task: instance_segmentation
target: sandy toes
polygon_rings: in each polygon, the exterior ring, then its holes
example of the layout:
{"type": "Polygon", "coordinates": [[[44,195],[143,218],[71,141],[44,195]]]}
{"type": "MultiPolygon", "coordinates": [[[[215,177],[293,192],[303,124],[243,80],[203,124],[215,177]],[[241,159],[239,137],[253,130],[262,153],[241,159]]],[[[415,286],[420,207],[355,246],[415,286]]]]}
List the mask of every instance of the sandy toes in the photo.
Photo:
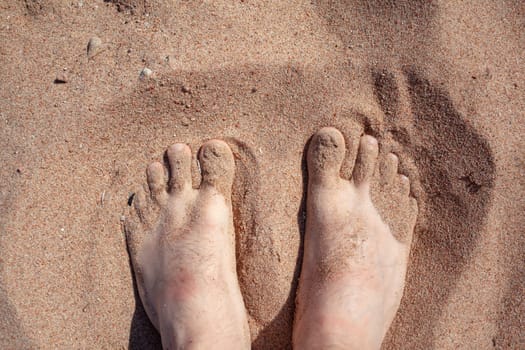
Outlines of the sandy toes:
{"type": "Polygon", "coordinates": [[[393,154],[388,154],[382,162],[380,175],[376,170],[378,155],[378,144],[376,139],[370,136],[361,137],[358,154],[350,181],[341,178],[339,174],[345,155],[345,142],[342,134],[334,128],[324,128],[312,137],[307,156],[308,174],[307,213],[304,256],[297,297],[297,306],[294,327],[294,346],[298,349],[325,349],[330,348],[353,349],[378,349],[396,313],[402,296],[410,245],[417,214],[417,205],[415,199],[409,196],[410,184],[406,176],[398,174],[398,158],[393,154]],[[389,209],[391,216],[404,223],[395,234],[382,219],[371,200],[370,191],[372,184],[380,186],[382,196],[391,203],[397,203],[389,209]]]}
{"type": "Polygon", "coordinates": [[[237,278],[235,259],[234,233],[231,204],[231,189],[234,172],[234,161],[230,148],[223,141],[213,140],[204,144],[199,153],[202,176],[202,181],[198,189],[191,188],[191,150],[185,144],[176,144],[168,148],[169,178],[166,182],[164,166],[156,161],[147,167],[147,189],[138,191],[134,200],[134,212],[126,224],[127,241],[141,299],[150,319],[162,336],[162,341],[164,349],[187,348],[210,349],[246,349],[250,347],[249,333],[246,313],[237,278]]]}

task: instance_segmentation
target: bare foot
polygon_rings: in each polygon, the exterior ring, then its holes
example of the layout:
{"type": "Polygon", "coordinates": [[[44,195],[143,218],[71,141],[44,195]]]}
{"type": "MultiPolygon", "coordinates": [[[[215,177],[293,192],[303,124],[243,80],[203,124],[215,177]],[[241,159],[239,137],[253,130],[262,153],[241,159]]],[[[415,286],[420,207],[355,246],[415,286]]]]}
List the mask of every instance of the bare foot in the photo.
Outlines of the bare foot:
{"type": "Polygon", "coordinates": [[[384,336],[396,313],[402,296],[411,240],[417,214],[417,205],[415,199],[409,196],[410,185],[407,176],[397,174],[397,157],[392,154],[386,156],[381,176],[377,175],[375,169],[378,156],[378,144],[376,139],[370,136],[362,136],[351,180],[342,179],[339,173],[345,154],[345,143],[342,134],[335,128],[324,128],[312,137],[307,156],[308,174],[307,212],[304,255],[299,285],[293,340],[296,349],[379,349],[384,336]],[[383,221],[371,200],[370,189],[372,184],[381,184],[381,195],[396,205],[389,208],[392,215],[404,221],[403,232],[397,232],[395,237],[387,224],[383,221]]]}
{"type": "Polygon", "coordinates": [[[161,335],[163,347],[167,349],[248,349],[250,345],[247,317],[237,278],[235,259],[235,245],[231,203],[231,189],[234,172],[234,161],[230,148],[223,141],[213,140],[203,144],[199,154],[203,180],[198,189],[193,189],[191,182],[191,151],[185,144],[176,144],[168,148],[167,153],[170,170],[169,182],[165,181],[165,169],[161,163],[155,162],[147,166],[148,191],[138,191],[134,200],[134,212],[125,224],[128,245],[141,299],[150,319],[161,335]]]}

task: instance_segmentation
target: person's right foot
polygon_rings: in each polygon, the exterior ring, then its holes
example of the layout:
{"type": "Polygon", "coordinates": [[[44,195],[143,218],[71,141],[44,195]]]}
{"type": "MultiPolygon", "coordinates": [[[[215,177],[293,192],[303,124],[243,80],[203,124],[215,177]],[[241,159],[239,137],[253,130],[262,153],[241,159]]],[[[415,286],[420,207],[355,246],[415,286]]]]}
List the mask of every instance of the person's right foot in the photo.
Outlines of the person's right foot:
{"type": "Polygon", "coordinates": [[[393,154],[387,154],[380,176],[376,176],[375,168],[378,155],[378,144],[376,139],[370,136],[361,137],[358,155],[350,182],[342,179],[339,173],[345,154],[345,142],[342,134],[335,128],[323,128],[312,138],[307,157],[308,174],[307,211],[304,255],[296,303],[293,340],[295,349],[379,349],[383,338],[396,313],[402,296],[411,240],[417,215],[417,204],[415,199],[409,196],[410,185],[408,177],[397,173],[397,157],[393,154]],[[391,207],[389,215],[402,222],[402,232],[395,232],[397,240],[387,224],[383,221],[371,200],[370,189],[372,181],[378,181],[383,186],[381,195],[397,205],[391,207]]]}
{"type": "Polygon", "coordinates": [[[234,173],[234,161],[232,152],[227,144],[218,140],[210,140],[202,146],[199,156],[202,173],[202,181],[198,189],[191,188],[191,152],[188,146],[176,143],[166,151],[170,170],[170,179],[166,182],[164,166],[156,161],[147,167],[148,193],[138,191],[134,200],[134,211],[125,226],[129,251],[141,299],[149,318],[161,334],[164,349],[248,349],[251,345],[246,313],[237,278],[235,258],[235,242],[231,202],[231,190],[234,173]]]}

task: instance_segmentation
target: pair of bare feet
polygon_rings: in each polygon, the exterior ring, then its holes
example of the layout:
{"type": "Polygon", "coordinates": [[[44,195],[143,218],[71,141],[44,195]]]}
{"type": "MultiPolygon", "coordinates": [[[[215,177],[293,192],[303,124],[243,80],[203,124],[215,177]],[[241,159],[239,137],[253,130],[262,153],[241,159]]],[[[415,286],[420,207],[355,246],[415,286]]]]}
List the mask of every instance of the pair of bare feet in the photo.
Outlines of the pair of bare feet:
{"type": "MultiPolygon", "coordinates": [[[[341,133],[333,128],[323,128],[312,137],[307,156],[308,176],[307,211],[304,254],[297,298],[293,335],[293,346],[298,349],[378,349],[397,311],[403,291],[411,238],[417,215],[416,200],[409,196],[410,183],[407,177],[398,173],[398,158],[393,154],[388,154],[378,160],[378,142],[371,136],[362,136],[350,181],[340,178],[340,169],[345,157],[345,142],[341,133]],[[402,223],[396,233],[381,217],[371,198],[371,188],[379,188],[381,195],[390,199],[389,216],[402,223]]],[[[134,202],[134,212],[126,222],[127,241],[141,299],[151,321],[160,332],[164,349],[249,349],[250,343],[247,316],[236,273],[234,228],[232,215],[231,192],[235,167],[232,152],[226,143],[212,139],[204,144],[199,153],[202,181],[198,189],[193,189],[191,181],[191,151],[185,144],[176,144],[168,148],[169,178],[166,182],[164,166],[156,161],[147,167],[148,190],[137,192],[134,202]]]]}

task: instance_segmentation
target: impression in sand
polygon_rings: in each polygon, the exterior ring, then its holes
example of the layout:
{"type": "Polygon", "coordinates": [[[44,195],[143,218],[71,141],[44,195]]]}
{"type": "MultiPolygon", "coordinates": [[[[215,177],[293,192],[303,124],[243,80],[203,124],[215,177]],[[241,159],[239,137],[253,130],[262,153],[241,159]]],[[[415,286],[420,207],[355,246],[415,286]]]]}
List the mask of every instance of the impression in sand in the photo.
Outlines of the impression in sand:
{"type": "MultiPolygon", "coordinates": [[[[338,67],[322,73],[298,67],[264,69],[255,65],[233,72],[229,69],[204,72],[180,72],[175,76],[162,77],[142,87],[137,93],[122,101],[122,116],[113,119],[108,130],[100,130],[101,136],[118,132],[123,140],[133,140],[133,145],[170,142],[175,131],[179,140],[186,140],[196,149],[198,140],[218,132],[224,135],[234,154],[236,167],[232,196],[236,242],[237,269],[242,293],[248,313],[253,348],[264,349],[270,344],[279,348],[287,348],[291,344],[295,297],[302,255],[305,230],[306,190],[302,185],[301,178],[307,184],[306,161],[300,162],[308,134],[325,125],[334,125],[345,135],[348,152],[341,173],[348,178],[352,172],[348,165],[356,155],[358,135],[365,132],[377,138],[380,144],[380,158],[391,152],[400,156],[400,173],[409,175],[412,181],[411,189],[419,204],[418,224],[413,244],[405,294],[396,318],[385,340],[385,344],[425,344],[432,347],[432,333],[443,304],[469,258],[469,254],[476,243],[491,194],[494,166],[488,144],[463,118],[455,108],[450,96],[415,67],[407,67],[404,71],[380,70],[373,72],[374,94],[380,109],[379,115],[354,112],[353,105],[360,101],[351,95],[352,89],[346,88],[343,94],[324,104],[323,100],[341,80],[338,67]],[[183,119],[192,112],[191,128],[174,126],[173,121],[183,119]],[[142,133],[144,122],[155,126],[155,137],[142,133]],[[271,103],[283,99],[291,101],[285,105],[271,103]],[[272,181],[277,174],[284,174],[278,181],[272,181]],[[276,86],[285,88],[269,89],[260,87],[276,86]],[[221,115],[233,115],[227,120],[221,115]]],[[[130,347],[139,348],[156,343],[156,336],[138,302],[130,333],[130,347]]],[[[192,161],[192,180],[198,184],[197,161],[192,161]]],[[[383,200],[372,191],[374,205],[383,200]]],[[[383,217],[389,214],[379,205],[378,209],[383,217]]]]}

